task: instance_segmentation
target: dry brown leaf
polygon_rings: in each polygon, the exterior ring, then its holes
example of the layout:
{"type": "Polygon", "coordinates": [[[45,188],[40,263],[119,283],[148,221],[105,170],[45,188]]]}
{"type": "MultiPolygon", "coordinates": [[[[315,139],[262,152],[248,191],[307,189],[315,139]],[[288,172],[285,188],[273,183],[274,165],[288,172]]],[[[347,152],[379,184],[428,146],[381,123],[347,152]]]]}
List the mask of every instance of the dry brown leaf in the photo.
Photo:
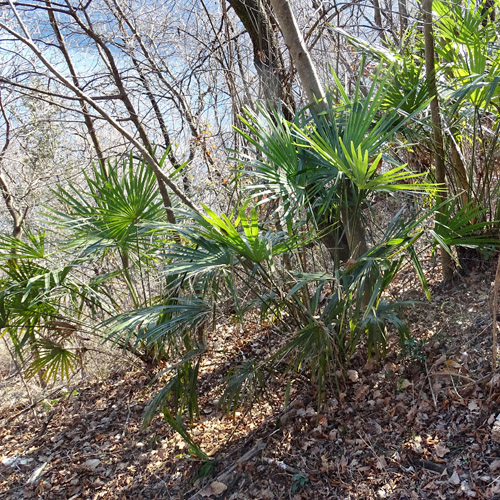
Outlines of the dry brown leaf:
{"type": "Polygon", "coordinates": [[[434,363],[433,366],[437,367],[438,366],[443,363],[446,362],[446,355],[443,355],[437,359],[434,363]]]}
{"type": "Polygon", "coordinates": [[[403,390],[407,388],[412,385],[412,381],[411,383],[408,379],[403,379],[399,385],[400,389],[403,390]]]}
{"type": "Polygon", "coordinates": [[[223,483],[218,481],[215,481],[211,483],[210,486],[212,490],[216,495],[220,495],[222,493],[227,489],[227,485],[223,483]]]}
{"type": "Polygon", "coordinates": [[[418,410],[418,406],[417,405],[413,405],[411,409],[409,411],[407,415],[407,422],[409,422],[413,421],[416,415],[418,410]]]}
{"type": "Polygon", "coordinates": [[[379,456],[378,458],[377,456],[376,467],[379,470],[385,470],[387,467],[387,463],[384,456],[379,456]]]}
{"type": "Polygon", "coordinates": [[[497,443],[500,443],[500,421],[497,419],[494,423],[492,427],[491,434],[491,439],[497,443]]]}
{"type": "Polygon", "coordinates": [[[447,367],[457,369],[463,368],[461,364],[456,362],[456,361],[451,360],[446,360],[444,363],[447,367]]]}
{"type": "Polygon", "coordinates": [[[489,466],[489,468],[490,472],[494,473],[500,470],[500,459],[495,459],[489,466]]]}
{"type": "Polygon", "coordinates": [[[344,455],[343,455],[340,460],[339,465],[340,465],[341,473],[345,473],[347,470],[348,465],[348,461],[344,455]]]}
{"type": "Polygon", "coordinates": [[[95,470],[99,465],[102,462],[98,459],[89,459],[84,462],[84,466],[89,469],[91,470],[95,470]]]}
{"type": "Polygon", "coordinates": [[[419,436],[415,436],[410,444],[410,445],[414,452],[419,454],[423,454],[424,450],[422,446],[422,438],[419,436]]]}
{"type": "Polygon", "coordinates": [[[438,443],[435,447],[435,453],[437,457],[442,458],[448,453],[450,452],[450,449],[443,445],[438,443]]]}
{"type": "Polygon", "coordinates": [[[471,411],[476,411],[480,409],[480,406],[479,406],[477,401],[475,400],[471,400],[468,405],[468,409],[471,411]]]}

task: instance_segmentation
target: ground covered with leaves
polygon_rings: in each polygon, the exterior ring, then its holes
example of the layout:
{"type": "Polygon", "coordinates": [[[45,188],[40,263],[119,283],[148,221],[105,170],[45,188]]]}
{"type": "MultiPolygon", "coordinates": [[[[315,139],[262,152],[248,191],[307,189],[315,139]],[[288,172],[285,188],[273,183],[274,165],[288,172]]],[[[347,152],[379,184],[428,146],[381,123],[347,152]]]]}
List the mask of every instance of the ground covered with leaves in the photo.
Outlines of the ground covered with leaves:
{"type": "Polygon", "coordinates": [[[0,498],[11,499],[204,499],[397,499],[500,498],[500,374],[491,372],[492,328],[490,301],[494,270],[488,266],[443,289],[438,283],[432,285],[433,301],[429,304],[416,289],[414,276],[402,273],[392,287],[392,293],[400,299],[421,300],[406,316],[415,339],[402,349],[390,349],[387,358],[366,360],[361,351],[318,408],[313,385],[298,376],[291,389],[289,403],[285,405],[285,387],[279,377],[271,381],[261,399],[250,409],[244,407],[229,416],[219,406],[218,380],[243,361],[264,352],[280,340],[272,325],[249,322],[243,327],[228,320],[218,326],[210,341],[210,353],[201,373],[201,415],[191,430],[192,437],[212,459],[205,463],[190,454],[187,444],[158,417],[149,428],[142,429],[143,409],[156,388],[148,386],[154,375],[125,357],[112,369],[63,388],[53,387],[30,395],[38,403],[32,407],[22,395],[24,390],[6,358],[0,381],[2,408],[0,412],[0,498]]]}

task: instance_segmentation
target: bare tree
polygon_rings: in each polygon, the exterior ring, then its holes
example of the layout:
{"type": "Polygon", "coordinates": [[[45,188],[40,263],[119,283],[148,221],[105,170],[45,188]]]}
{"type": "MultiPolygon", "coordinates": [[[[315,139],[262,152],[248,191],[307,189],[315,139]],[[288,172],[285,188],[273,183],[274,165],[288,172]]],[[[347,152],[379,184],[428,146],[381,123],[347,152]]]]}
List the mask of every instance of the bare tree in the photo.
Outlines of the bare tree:
{"type": "MultiPolygon", "coordinates": [[[[153,155],[153,146],[147,134],[122,77],[122,73],[112,51],[94,27],[89,15],[85,9],[75,9],[69,2],[65,2],[65,8],[57,7],[44,9],[69,16],[85,35],[93,42],[94,46],[108,70],[108,82],[114,84],[116,90],[111,96],[107,93],[92,97],[87,90],[83,90],[77,83],[72,76],[67,77],[42,51],[32,37],[15,6],[9,1],[10,7],[17,20],[20,30],[18,31],[4,22],[0,22],[0,28],[16,40],[21,42],[35,55],[37,59],[48,71],[50,78],[61,84],[66,90],[71,92],[69,99],[75,99],[87,106],[116,130],[136,148],[148,162],[155,173],[166,210],[170,222],[175,223],[175,217],[172,210],[172,204],[167,188],[173,191],[183,203],[195,210],[193,203],[181,192],[170,178],[163,173],[157,159],[153,155]],[[114,118],[107,107],[98,103],[113,103],[118,100],[122,105],[121,110],[122,116],[114,118]],[[135,126],[132,130],[122,125],[124,121],[135,126]]],[[[56,22],[53,15],[51,21],[56,22]]],[[[58,31],[56,28],[56,39],[58,31]]]]}
{"type": "Polygon", "coordinates": [[[23,223],[26,217],[27,209],[24,212],[18,207],[5,176],[4,169],[6,156],[11,140],[11,126],[9,117],[8,117],[0,93],[0,112],[2,117],[3,117],[5,130],[4,143],[0,153],[0,190],[9,214],[11,216],[13,225],[12,234],[15,238],[21,238],[23,223]]]}

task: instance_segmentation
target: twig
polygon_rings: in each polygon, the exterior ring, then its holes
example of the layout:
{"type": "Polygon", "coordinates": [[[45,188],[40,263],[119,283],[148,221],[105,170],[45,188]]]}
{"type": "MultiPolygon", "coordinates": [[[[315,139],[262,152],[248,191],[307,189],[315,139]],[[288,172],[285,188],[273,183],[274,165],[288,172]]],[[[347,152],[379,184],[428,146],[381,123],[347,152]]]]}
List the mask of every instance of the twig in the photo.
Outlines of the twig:
{"type": "Polygon", "coordinates": [[[425,367],[427,376],[427,380],[428,380],[431,393],[433,401],[436,411],[438,410],[437,405],[437,398],[433,389],[431,380],[427,364],[426,360],[425,363],[425,367]]]}
{"type": "Polygon", "coordinates": [[[56,412],[56,410],[54,409],[50,411],[50,412],[47,416],[41,428],[35,437],[32,438],[28,443],[30,446],[33,442],[34,443],[44,435],[47,429],[48,425],[54,416],[56,412]]]}
{"type": "Polygon", "coordinates": [[[261,459],[266,463],[273,465],[291,474],[300,474],[303,473],[299,470],[293,467],[288,465],[282,461],[270,458],[264,457],[261,459]]]}
{"type": "Polygon", "coordinates": [[[498,260],[493,289],[492,312],[493,318],[492,341],[492,370],[495,371],[497,363],[497,325],[498,303],[498,298],[500,283],[500,257],[499,255],[498,260]]]}
{"type": "Polygon", "coordinates": [[[435,373],[430,373],[429,376],[445,376],[456,377],[461,378],[467,380],[471,383],[476,384],[478,381],[475,380],[470,377],[463,375],[459,373],[451,372],[433,372],[435,373]]]}
{"type": "Polygon", "coordinates": [[[441,474],[446,470],[446,466],[443,464],[439,464],[432,462],[428,460],[416,458],[417,457],[412,457],[410,460],[416,465],[425,469],[428,470],[441,474]]]}
{"type": "MultiPolygon", "coordinates": [[[[230,475],[237,469],[240,464],[245,462],[251,459],[266,447],[266,443],[259,440],[256,445],[247,452],[235,462],[216,477],[215,482],[227,483],[230,475]]],[[[191,500],[195,500],[201,497],[200,493],[203,489],[198,491],[188,499],[191,500]]]]}

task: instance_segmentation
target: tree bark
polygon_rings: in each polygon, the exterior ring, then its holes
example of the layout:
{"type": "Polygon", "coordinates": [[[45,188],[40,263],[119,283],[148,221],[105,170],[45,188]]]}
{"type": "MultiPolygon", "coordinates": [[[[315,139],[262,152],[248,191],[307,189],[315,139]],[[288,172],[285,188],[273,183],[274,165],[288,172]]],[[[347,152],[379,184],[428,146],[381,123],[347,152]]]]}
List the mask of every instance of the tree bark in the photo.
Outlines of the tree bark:
{"type": "Polygon", "coordinates": [[[282,101],[284,114],[287,119],[292,119],[295,106],[288,88],[283,85],[286,70],[276,35],[276,23],[268,0],[227,0],[242,23],[251,39],[254,55],[254,64],[261,81],[266,101],[274,106],[278,101],[282,101]]]}
{"type": "Polygon", "coordinates": [[[324,89],[320,82],[315,68],[292,10],[288,0],[270,0],[286,44],[290,52],[292,59],[297,70],[303,87],[309,102],[314,103],[317,101],[324,100],[325,96],[324,89]]]}
{"type": "Polygon", "coordinates": [[[381,10],[379,0],[372,0],[372,1],[374,8],[374,20],[376,25],[379,30],[379,35],[383,45],[387,45],[387,41],[382,22],[381,10]]]}

